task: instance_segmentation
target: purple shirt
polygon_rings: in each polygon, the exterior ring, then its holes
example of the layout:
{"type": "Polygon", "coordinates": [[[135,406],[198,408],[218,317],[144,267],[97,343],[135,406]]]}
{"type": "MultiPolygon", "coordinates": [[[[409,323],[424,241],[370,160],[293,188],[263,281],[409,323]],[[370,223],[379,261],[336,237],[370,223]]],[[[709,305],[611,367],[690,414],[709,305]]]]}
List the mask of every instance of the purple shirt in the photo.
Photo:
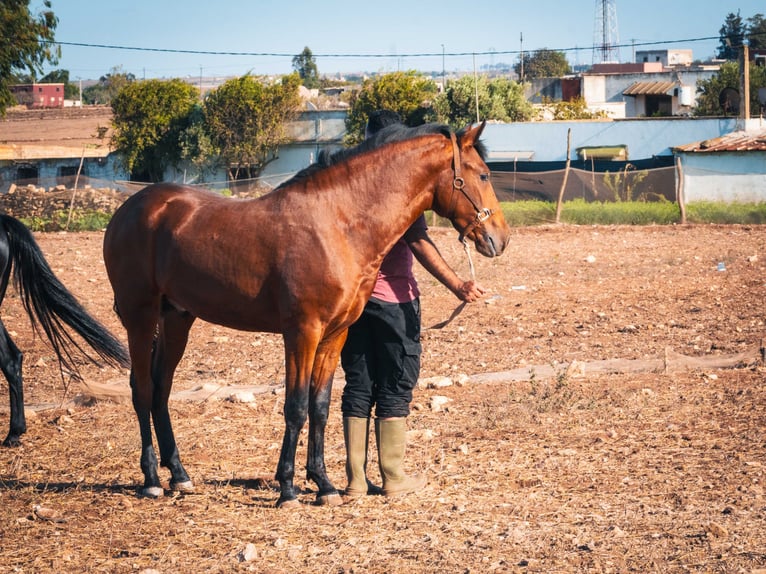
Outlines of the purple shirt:
{"type": "MultiPolygon", "coordinates": [[[[374,298],[391,303],[403,303],[412,301],[420,295],[417,283],[413,273],[413,254],[405,240],[400,238],[383,260],[372,294],[374,298]]],[[[427,230],[425,218],[422,214],[413,224],[411,228],[427,230]]]]}

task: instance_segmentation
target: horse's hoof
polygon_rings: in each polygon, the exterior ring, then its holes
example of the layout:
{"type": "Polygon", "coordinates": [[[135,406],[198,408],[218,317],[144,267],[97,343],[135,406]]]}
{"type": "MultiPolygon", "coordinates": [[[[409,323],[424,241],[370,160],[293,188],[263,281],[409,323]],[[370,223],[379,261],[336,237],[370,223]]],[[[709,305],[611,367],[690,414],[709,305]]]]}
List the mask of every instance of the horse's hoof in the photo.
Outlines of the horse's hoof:
{"type": "Polygon", "coordinates": [[[344,503],[343,499],[338,492],[336,492],[325,494],[317,494],[316,504],[322,506],[338,506],[344,503]]]}
{"type": "Polygon", "coordinates": [[[172,482],[170,484],[170,489],[177,492],[184,493],[193,493],[195,490],[192,480],[186,480],[188,481],[172,482]]]}
{"type": "Polygon", "coordinates": [[[297,498],[289,499],[284,499],[280,498],[276,503],[277,508],[286,509],[292,509],[297,508],[301,506],[301,504],[297,498]]]}
{"type": "Polygon", "coordinates": [[[140,490],[139,495],[143,497],[156,499],[164,496],[164,491],[162,487],[156,486],[152,486],[148,487],[145,487],[140,490]]]}

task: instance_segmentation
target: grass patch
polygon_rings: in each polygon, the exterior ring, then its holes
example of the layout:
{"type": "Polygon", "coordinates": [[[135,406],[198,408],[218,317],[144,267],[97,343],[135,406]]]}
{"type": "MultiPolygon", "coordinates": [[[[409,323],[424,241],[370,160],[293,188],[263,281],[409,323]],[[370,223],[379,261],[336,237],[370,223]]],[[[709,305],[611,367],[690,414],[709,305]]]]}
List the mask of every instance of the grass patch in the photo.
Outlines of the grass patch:
{"type": "MultiPolygon", "coordinates": [[[[668,225],[680,223],[681,217],[678,205],[669,201],[655,202],[589,202],[580,199],[562,203],[561,222],[576,225],[668,225]]],[[[749,203],[698,202],[687,204],[687,223],[730,224],[766,224],[766,203],[749,203]]],[[[556,203],[540,201],[501,202],[504,217],[510,226],[521,227],[555,223],[556,203]]],[[[430,226],[452,226],[447,219],[436,216],[431,212],[427,212],[427,220],[430,226]]]]}
{"type": "MultiPolygon", "coordinates": [[[[680,223],[680,212],[677,204],[669,202],[589,202],[580,199],[566,202],[562,205],[561,222],[576,225],[670,225],[680,223]]],[[[692,223],[725,224],[766,224],[766,203],[695,202],[687,205],[687,222],[692,223]]],[[[56,211],[49,217],[29,217],[20,220],[33,231],[40,232],[65,231],[96,231],[104,229],[111,218],[111,214],[99,211],[75,209],[72,214],[72,219],[68,222],[69,214],[67,210],[56,211]]],[[[504,217],[511,227],[521,227],[555,223],[556,204],[551,202],[537,201],[501,202],[504,217]]],[[[450,221],[428,210],[426,217],[428,224],[433,227],[452,227],[450,221]]]]}
{"type": "Polygon", "coordinates": [[[54,212],[51,217],[46,218],[35,216],[27,218],[20,218],[20,221],[26,225],[29,229],[35,232],[44,232],[67,231],[79,232],[86,231],[98,231],[104,229],[107,225],[111,218],[112,214],[98,211],[88,210],[74,210],[69,221],[69,212],[63,210],[54,212]]]}

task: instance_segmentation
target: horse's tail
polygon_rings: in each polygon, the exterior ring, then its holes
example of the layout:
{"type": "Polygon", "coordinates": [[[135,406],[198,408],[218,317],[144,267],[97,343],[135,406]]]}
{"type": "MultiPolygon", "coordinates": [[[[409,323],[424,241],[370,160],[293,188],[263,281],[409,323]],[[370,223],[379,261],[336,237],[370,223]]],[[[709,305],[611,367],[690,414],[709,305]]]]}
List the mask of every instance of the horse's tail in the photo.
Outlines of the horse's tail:
{"type": "Polygon", "coordinates": [[[103,363],[113,366],[129,367],[130,362],[125,346],[99,322],[87,313],[82,306],[53,273],[34,237],[25,225],[13,217],[3,214],[0,217],[7,234],[11,261],[13,266],[13,280],[35,332],[43,331],[50,342],[61,366],[79,378],[79,370],[74,359],[75,350],[92,363],[99,365],[103,363]],[[78,334],[95,352],[96,358],[90,353],[74,338],[66,327],[78,334]]]}

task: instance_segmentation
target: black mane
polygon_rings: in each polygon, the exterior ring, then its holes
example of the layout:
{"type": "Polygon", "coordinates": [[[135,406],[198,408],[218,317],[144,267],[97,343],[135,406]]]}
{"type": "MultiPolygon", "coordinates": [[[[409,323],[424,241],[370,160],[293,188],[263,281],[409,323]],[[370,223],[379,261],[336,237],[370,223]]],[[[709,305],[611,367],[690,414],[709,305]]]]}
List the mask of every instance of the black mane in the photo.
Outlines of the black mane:
{"type": "MultiPolygon", "coordinates": [[[[403,141],[423,135],[436,134],[441,134],[449,138],[452,131],[450,127],[444,124],[428,123],[414,127],[409,127],[404,124],[396,124],[385,127],[369,138],[350,148],[343,148],[332,153],[322,150],[319,155],[316,162],[299,171],[291,178],[279,185],[276,189],[289,185],[299,179],[303,179],[328,167],[342,162],[363,153],[377,149],[390,143],[403,141]]],[[[486,161],[487,150],[483,142],[477,141],[474,146],[481,159],[486,161]]],[[[467,128],[463,128],[455,134],[459,142],[467,128]]]]}

